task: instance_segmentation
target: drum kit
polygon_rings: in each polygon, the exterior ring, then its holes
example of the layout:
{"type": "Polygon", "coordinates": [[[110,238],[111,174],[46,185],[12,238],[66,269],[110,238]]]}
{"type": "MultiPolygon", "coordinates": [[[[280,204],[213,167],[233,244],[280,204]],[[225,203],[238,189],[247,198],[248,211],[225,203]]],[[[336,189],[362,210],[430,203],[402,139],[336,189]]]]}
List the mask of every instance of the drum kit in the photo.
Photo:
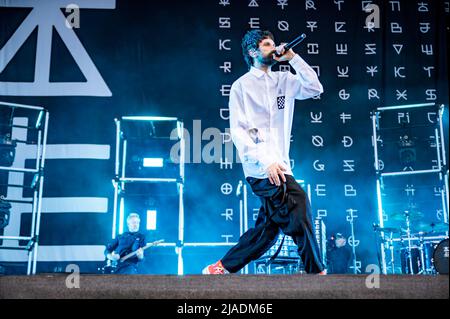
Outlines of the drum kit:
{"type": "Polygon", "coordinates": [[[409,274],[424,274],[428,275],[437,274],[448,274],[449,242],[448,236],[449,228],[448,223],[441,222],[431,223],[423,222],[424,218],[421,212],[414,210],[407,210],[389,215],[390,222],[401,222],[401,227],[382,227],[375,226],[374,229],[379,235],[382,241],[385,252],[387,273],[398,274],[398,273],[409,274]]]}

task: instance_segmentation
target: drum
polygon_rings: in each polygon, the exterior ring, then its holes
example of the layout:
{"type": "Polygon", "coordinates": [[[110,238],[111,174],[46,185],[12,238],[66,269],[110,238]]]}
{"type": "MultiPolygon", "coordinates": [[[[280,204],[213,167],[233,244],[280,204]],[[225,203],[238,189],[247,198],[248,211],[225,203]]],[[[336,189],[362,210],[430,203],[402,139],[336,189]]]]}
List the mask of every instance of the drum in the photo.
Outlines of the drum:
{"type": "Polygon", "coordinates": [[[411,248],[411,252],[409,255],[409,251],[407,247],[401,248],[400,252],[400,256],[402,273],[407,274],[417,274],[422,271],[421,250],[420,248],[416,246],[412,246],[411,248]],[[411,263],[410,261],[411,258],[411,263]]]}
{"type": "Polygon", "coordinates": [[[437,246],[438,246],[439,242],[440,241],[428,241],[423,243],[424,267],[425,265],[424,272],[426,274],[435,274],[436,272],[433,262],[433,255],[437,246]]]}
{"type": "Polygon", "coordinates": [[[448,265],[449,257],[449,239],[444,239],[446,240],[443,240],[439,243],[434,251],[433,256],[433,263],[436,270],[439,274],[448,274],[449,272],[449,263],[448,265]]]}

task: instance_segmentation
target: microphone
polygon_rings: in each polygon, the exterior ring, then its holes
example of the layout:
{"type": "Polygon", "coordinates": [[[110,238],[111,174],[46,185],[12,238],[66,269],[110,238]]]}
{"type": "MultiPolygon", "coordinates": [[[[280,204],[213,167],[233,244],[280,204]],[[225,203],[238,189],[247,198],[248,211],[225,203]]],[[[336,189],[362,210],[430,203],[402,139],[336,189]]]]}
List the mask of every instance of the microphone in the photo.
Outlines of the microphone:
{"type": "MultiPolygon", "coordinates": [[[[306,36],[304,33],[302,34],[290,42],[285,45],[284,46],[285,52],[286,52],[290,49],[296,46],[303,41],[306,37],[306,36]]],[[[283,56],[277,52],[275,52],[276,56],[283,56]]]]}

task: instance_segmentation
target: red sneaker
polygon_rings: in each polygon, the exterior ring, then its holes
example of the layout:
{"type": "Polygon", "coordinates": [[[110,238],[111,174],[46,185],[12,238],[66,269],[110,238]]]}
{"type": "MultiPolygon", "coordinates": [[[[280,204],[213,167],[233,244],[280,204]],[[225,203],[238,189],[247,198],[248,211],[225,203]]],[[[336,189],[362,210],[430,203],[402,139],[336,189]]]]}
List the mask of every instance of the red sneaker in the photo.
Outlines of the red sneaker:
{"type": "Polygon", "coordinates": [[[327,275],[327,269],[325,269],[318,274],[319,275],[323,275],[321,276],[326,275],[327,275]]]}
{"type": "Polygon", "coordinates": [[[202,270],[202,274],[206,274],[221,275],[230,273],[223,267],[222,263],[219,259],[219,261],[213,264],[207,266],[202,270]]]}

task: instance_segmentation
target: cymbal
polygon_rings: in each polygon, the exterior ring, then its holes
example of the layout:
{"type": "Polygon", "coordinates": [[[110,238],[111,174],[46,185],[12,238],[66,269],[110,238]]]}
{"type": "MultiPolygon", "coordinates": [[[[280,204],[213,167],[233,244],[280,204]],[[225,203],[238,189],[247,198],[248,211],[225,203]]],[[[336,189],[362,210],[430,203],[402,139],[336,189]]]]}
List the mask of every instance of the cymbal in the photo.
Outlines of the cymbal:
{"type": "Polygon", "coordinates": [[[378,228],[375,230],[379,232],[392,233],[399,233],[403,231],[399,228],[389,227],[384,227],[382,228],[378,228]]]}
{"type": "Polygon", "coordinates": [[[405,211],[401,212],[396,212],[389,214],[389,218],[390,220],[399,221],[406,221],[407,216],[409,216],[409,219],[410,221],[422,219],[424,216],[424,214],[422,212],[418,211],[405,211]]]}
{"type": "Polygon", "coordinates": [[[435,223],[429,223],[419,222],[421,223],[414,224],[412,225],[412,229],[416,232],[422,232],[426,233],[437,232],[444,232],[449,230],[449,226],[448,224],[443,222],[435,223]]]}

